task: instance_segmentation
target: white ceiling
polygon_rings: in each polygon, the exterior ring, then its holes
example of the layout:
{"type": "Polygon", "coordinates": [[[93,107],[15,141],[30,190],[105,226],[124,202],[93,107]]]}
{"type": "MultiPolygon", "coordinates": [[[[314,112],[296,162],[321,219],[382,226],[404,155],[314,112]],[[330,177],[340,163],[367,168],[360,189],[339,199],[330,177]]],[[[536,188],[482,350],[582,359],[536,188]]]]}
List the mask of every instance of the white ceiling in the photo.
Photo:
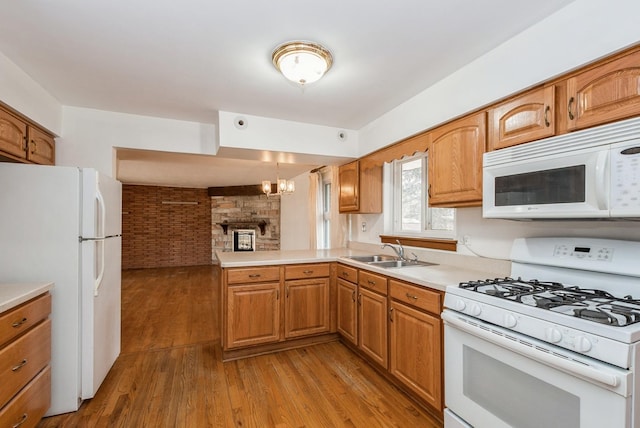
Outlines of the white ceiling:
{"type": "Polygon", "coordinates": [[[0,18],[0,51],[38,82],[62,104],[66,105],[208,123],[214,123],[220,110],[356,130],[420,92],[439,80],[572,1],[568,0],[396,0],[392,2],[372,2],[368,0],[296,0],[239,0],[235,1],[197,0],[84,0],[21,0],[3,2],[0,18]],[[270,53],[280,43],[296,39],[317,41],[332,51],[335,64],[323,79],[301,91],[278,74],[271,63],[270,53]]]}

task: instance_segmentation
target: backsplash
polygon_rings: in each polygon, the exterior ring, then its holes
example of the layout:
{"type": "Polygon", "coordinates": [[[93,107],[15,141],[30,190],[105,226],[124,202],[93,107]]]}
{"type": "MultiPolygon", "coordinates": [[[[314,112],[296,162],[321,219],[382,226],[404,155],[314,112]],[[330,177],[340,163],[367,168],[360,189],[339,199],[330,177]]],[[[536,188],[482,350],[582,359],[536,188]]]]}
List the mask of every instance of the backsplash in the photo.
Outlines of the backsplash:
{"type": "Polygon", "coordinates": [[[230,223],[237,222],[244,222],[266,220],[265,235],[261,235],[259,227],[250,226],[241,228],[256,228],[256,251],[280,250],[280,196],[272,195],[268,197],[264,195],[258,196],[211,196],[211,239],[213,251],[223,250],[231,251],[232,245],[232,227],[228,226],[228,233],[224,235],[223,228],[217,224],[226,221],[230,223]]]}

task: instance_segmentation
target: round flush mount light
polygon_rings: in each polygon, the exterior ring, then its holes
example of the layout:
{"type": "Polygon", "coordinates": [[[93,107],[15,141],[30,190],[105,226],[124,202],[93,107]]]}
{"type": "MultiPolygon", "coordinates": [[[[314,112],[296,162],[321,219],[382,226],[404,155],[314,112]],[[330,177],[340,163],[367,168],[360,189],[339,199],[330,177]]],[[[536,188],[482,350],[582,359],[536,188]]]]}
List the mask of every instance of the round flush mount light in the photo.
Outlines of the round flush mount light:
{"type": "Polygon", "coordinates": [[[331,68],[333,61],[330,51],[321,45],[316,43],[305,41],[290,41],[279,46],[272,52],[272,61],[274,65],[287,79],[296,83],[302,86],[317,81],[331,68]]]}

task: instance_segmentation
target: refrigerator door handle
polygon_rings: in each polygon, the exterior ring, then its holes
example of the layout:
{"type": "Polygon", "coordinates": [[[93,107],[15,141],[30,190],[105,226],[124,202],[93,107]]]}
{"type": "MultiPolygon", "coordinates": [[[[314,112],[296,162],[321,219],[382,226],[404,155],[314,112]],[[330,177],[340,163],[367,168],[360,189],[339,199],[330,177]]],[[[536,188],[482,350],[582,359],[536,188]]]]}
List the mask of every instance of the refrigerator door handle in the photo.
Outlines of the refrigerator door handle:
{"type": "MultiPolygon", "coordinates": [[[[96,242],[96,251],[98,251],[98,246],[100,246],[99,256],[100,262],[99,272],[95,281],[94,288],[94,296],[99,296],[99,289],[102,284],[105,268],[105,262],[104,239],[102,239],[96,242]]],[[[104,236],[106,229],[106,209],[103,197],[98,187],[96,190],[96,198],[98,205],[97,219],[99,222],[99,227],[98,236],[104,236]]]]}

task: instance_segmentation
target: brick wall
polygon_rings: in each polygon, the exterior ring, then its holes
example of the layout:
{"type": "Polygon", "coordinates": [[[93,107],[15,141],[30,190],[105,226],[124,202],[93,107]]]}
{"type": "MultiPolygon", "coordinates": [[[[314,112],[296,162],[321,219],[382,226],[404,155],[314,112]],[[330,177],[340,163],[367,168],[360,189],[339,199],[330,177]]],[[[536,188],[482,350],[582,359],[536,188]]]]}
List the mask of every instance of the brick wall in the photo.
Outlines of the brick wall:
{"type": "Polygon", "coordinates": [[[265,235],[260,235],[260,230],[256,227],[256,251],[280,250],[280,195],[261,196],[217,196],[211,197],[211,233],[213,250],[232,250],[232,241],[231,227],[229,227],[227,236],[223,233],[223,229],[217,224],[225,220],[229,222],[236,221],[258,221],[262,219],[267,221],[265,235]]]}
{"type": "Polygon", "coordinates": [[[206,189],[191,189],[167,187],[123,185],[122,250],[122,269],[181,266],[210,264],[212,259],[211,230],[211,203],[206,189]],[[190,205],[167,204],[162,202],[198,202],[190,205]]]}

